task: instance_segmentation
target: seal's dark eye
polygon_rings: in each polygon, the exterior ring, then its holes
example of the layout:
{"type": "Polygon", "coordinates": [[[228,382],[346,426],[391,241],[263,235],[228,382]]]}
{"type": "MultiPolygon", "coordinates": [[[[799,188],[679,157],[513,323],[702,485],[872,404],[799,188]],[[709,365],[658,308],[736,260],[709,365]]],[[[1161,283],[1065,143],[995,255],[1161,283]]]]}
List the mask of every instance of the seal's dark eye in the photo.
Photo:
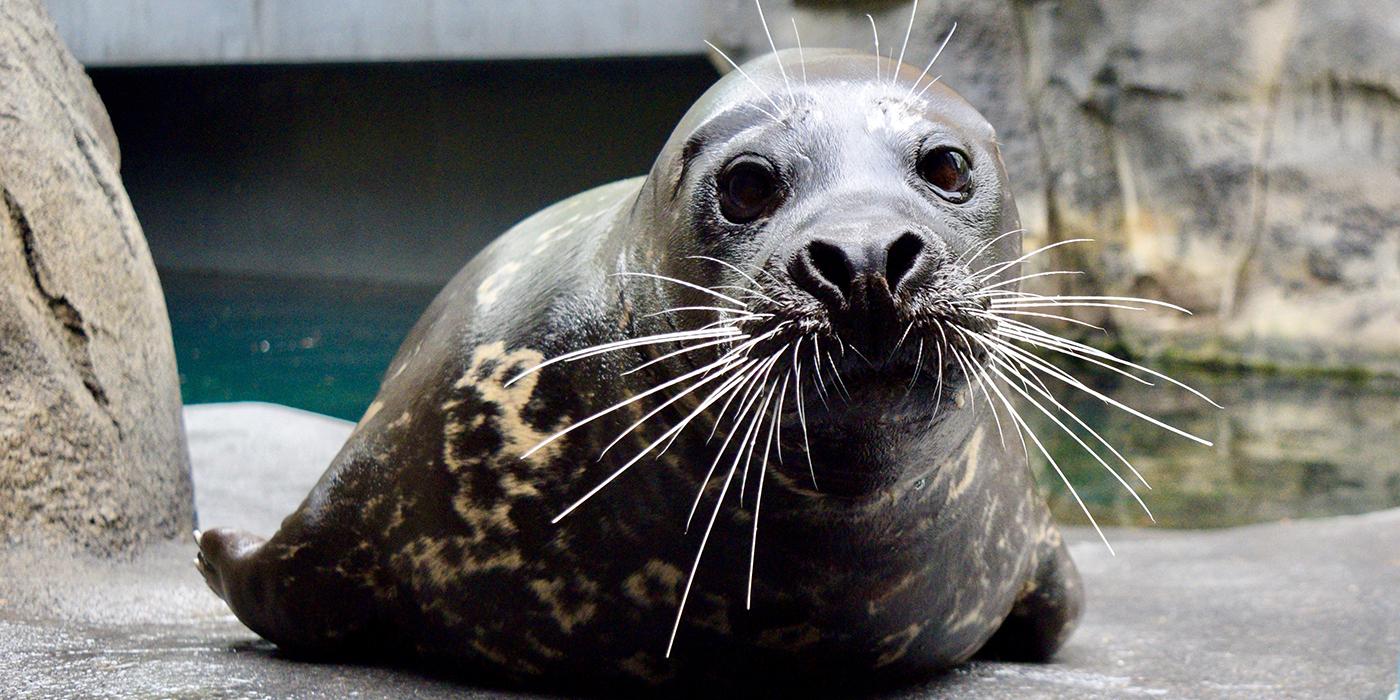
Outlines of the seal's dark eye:
{"type": "Polygon", "coordinates": [[[769,211],[779,195],[779,184],[777,174],[768,160],[752,155],[742,155],[729,162],[718,177],[718,194],[721,213],[728,220],[735,223],[745,223],[755,220],[769,211]]]}
{"type": "Polygon", "coordinates": [[[917,166],[918,172],[921,177],[939,191],[940,195],[951,202],[960,203],[966,201],[970,194],[970,165],[966,156],[961,152],[946,146],[940,146],[928,151],[920,157],[917,166]]]}

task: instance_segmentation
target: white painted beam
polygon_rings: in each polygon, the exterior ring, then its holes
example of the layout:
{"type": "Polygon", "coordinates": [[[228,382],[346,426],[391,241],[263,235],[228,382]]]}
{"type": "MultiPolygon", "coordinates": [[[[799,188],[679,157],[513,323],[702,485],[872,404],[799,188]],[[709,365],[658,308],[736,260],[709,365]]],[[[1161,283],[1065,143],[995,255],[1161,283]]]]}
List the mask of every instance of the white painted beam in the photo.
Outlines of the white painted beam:
{"type": "Polygon", "coordinates": [[[507,59],[701,54],[704,35],[703,2],[678,0],[47,0],[48,8],[70,49],[84,65],[94,66],[507,59]]]}

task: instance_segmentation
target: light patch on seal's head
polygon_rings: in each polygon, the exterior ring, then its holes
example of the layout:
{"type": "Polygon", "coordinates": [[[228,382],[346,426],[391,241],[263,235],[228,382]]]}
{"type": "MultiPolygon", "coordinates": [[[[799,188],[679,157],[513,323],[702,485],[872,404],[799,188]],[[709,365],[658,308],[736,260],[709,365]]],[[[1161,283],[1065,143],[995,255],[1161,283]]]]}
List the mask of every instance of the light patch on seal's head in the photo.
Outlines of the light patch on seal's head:
{"type": "Polygon", "coordinates": [[[485,307],[493,304],[497,301],[500,291],[509,284],[515,274],[523,265],[518,262],[508,262],[501,265],[479,284],[477,291],[477,302],[479,307],[485,307]]]}
{"type": "Polygon", "coordinates": [[[906,132],[918,122],[923,119],[922,115],[910,105],[902,101],[886,100],[880,100],[867,111],[865,126],[867,132],[872,134],[881,132],[900,133],[906,132]]]}

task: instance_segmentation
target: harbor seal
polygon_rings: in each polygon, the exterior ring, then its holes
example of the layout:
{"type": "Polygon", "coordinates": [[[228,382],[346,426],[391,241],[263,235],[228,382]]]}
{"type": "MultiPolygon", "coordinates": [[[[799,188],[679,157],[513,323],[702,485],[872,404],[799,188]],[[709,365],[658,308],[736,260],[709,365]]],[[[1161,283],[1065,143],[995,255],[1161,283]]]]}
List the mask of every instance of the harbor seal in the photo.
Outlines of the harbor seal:
{"type": "Polygon", "coordinates": [[[604,185],[551,206],[510,229],[467,264],[422,315],[386,372],[379,394],[313,492],[270,539],[220,528],[199,535],[198,566],[211,588],[249,628],[288,651],[323,656],[403,654],[516,682],[568,687],[625,681],[646,685],[710,677],[887,680],[925,676],[981,653],[1023,660],[1047,660],[1071,632],[1082,606],[1078,575],[1034,485],[1011,415],[996,412],[1012,388],[986,384],[1003,349],[981,340],[1003,325],[992,301],[1016,293],[1022,259],[1018,217],[991,125],[957,93],[912,66],[853,52],[807,50],[756,58],[718,81],[683,117],[647,176],[604,185]]]}

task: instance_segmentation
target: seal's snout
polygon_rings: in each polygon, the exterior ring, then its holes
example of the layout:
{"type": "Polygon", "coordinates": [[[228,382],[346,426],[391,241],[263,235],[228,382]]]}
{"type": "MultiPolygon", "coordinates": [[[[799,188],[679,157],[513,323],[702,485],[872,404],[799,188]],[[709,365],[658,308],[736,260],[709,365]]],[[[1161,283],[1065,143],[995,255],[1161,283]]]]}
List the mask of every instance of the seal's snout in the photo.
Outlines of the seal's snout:
{"type": "Polygon", "coordinates": [[[905,231],[893,236],[856,239],[842,238],[823,238],[812,240],[799,250],[790,263],[789,273],[801,288],[827,305],[834,314],[857,313],[894,306],[904,289],[915,283],[916,273],[925,273],[927,266],[926,244],[922,236],[912,231],[905,231]]]}
{"type": "Polygon", "coordinates": [[[929,277],[936,265],[933,249],[924,235],[911,230],[897,230],[893,234],[853,236],[831,236],[812,239],[796,251],[789,263],[789,275],[800,288],[824,304],[834,325],[875,333],[907,313],[899,307],[913,297],[912,291],[929,277]]]}

